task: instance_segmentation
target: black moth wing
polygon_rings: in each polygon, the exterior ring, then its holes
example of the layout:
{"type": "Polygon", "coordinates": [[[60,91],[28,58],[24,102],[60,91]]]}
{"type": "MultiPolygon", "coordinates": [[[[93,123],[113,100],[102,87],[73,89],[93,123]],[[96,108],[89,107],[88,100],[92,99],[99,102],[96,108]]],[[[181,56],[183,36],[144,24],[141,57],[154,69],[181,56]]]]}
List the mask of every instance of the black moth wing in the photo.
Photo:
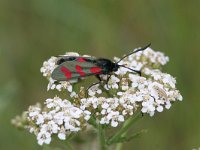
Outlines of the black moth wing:
{"type": "Polygon", "coordinates": [[[77,61],[84,60],[88,62],[95,63],[96,62],[96,58],[92,57],[88,57],[74,56],[70,56],[60,55],[59,54],[58,59],[56,63],[58,65],[62,64],[63,62],[70,61],[77,61]]]}
{"type": "Polygon", "coordinates": [[[64,56],[60,58],[59,57],[57,62],[58,66],[59,67],[56,67],[52,73],[51,77],[55,80],[60,81],[67,81],[75,79],[82,77],[93,75],[101,74],[103,69],[96,65],[96,59],[91,57],[80,57],[68,56],[64,56]]]}

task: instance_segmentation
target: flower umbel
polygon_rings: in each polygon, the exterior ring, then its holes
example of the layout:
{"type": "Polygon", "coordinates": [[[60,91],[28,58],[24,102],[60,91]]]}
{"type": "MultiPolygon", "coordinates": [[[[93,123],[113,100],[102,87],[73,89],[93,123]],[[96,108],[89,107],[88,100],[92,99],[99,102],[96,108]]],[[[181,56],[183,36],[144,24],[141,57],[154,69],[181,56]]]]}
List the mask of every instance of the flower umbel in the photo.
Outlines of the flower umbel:
{"type": "MultiPolygon", "coordinates": [[[[57,67],[56,63],[57,59],[56,57],[52,57],[48,60],[44,62],[42,67],[40,70],[44,77],[48,79],[49,83],[47,87],[48,90],[57,90],[60,92],[69,94],[64,100],[57,96],[53,98],[46,99],[43,106],[39,105],[30,106],[27,112],[25,112],[22,118],[23,123],[19,124],[20,120],[18,116],[13,122],[15,125],[19,125],[27,129],[32,133],[34,133],[37,137],[38,144],[42,145],[51,143],[52,135],[56,135],[59,139],[63,140],[67,139],[70,134],[86,129],[89,125],[93,125],[94,128],[102,125],[108,127],[116,127],[130,118],[138,111],[145,114],[152,116],[157,112],[161,112],[171,107],[172,103],[178,100],[182,101],[182,96],[176,88],[176,79],[169,74],[161,72],[161,67],[169,61],[169,58],[161,52],[156,52],[150,48],[147,48],[146,50],[138,52],[127,57],[120,62],[119,65],[123,65],[136,70],[140,70],[143,74],[140,76],[126,68],[120,68],[109,77],[108,75],[101,75],[102,82],[95,85],[88,89],[78,85],[82,80],[76,79],[72,81],[59,81],[55,82],[51,77],[53,70],[57,67]],[[95,117],[95,121],[91,122],[95,117]]],[[[65,54],[67,56],[80,56],[79,54],[70,52],[65,54]]],[[[115,57],[114,62],[118,61],[120,59],[115,57]]]]}

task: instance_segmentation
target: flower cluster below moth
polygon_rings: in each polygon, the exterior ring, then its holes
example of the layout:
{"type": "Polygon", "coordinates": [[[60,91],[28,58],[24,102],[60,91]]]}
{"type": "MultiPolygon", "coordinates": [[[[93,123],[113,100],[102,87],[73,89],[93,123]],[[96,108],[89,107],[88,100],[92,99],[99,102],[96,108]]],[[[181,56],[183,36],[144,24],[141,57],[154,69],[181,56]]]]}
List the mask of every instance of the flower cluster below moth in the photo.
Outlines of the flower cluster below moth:
{"type": "MultiPolygon", "coordinates": [[[[152,116],[157,112],[161,112],[165,109],[169,109],[171,107],[172,103],[178,100],[182,102],[182,96],[176,88],[176,79],[169,74],[161,72],[162,68],[170,59],[161,52],[157,52],[148,47],[146,50],[135,53],[120,61],[119,65],[123,65],[141,71],[142,75],[140,76],[134,72],[126,68],[120,67],[117,71],[112,73],[107,83],[108,75],[100,75],[102,81],[98,84],[93,86],[87,90],[87,87],[78,86],[79,82],[84,79],[75,79],[68,81],[62,81],[56,82],[51,78],[51,74],[57,66],[57,57],[52,57],[44,62],[40,70],[43,76],[47,78],[49,82],[46,90],[57,90],[60,92],[69,94],[66,99],[62,99],[57,96],[46,100],[43,107],[40,105],[30,106],[27,112],[26,111],[27,123],[26,128],[37,136],[38,143],[41,145],[45,143],[50,144],[52,135],[57,135],[59,139],[63,140],[71,133],[78,132],[88,126],[90,118],[92,117],[96,118],[96,122],[107,126],[116,127],[130,117],[134,115],[136,111],[140,111],[144,114],[148,114],[152,116]],[[75,84],[77,88],[74,88],[75,84]]],[[[77,53],[70,52],[65,54],[65,56],[69,56],[92,57],[85,55],[81,56],[77,53]]],[[[114,63],[121,59],[115,57],[114,63]]],[[[85,62],[81,58],[79,62],[85,62]]],[[[79,73],[83,74],[79,67],[79,73]]]]}

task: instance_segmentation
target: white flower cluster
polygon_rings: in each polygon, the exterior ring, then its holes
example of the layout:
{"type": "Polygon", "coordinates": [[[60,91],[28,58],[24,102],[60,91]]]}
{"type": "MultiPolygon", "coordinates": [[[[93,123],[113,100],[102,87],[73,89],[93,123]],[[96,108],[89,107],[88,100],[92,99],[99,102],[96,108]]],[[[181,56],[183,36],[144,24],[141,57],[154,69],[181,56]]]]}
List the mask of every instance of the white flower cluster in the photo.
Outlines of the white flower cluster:
{"type": "MultiPolygon", "coordinates": [[[[157,68],[161,66],[161,65],[165,65],[169,60],[169,57],[165,56],[162,52],[156,52],[150,48],[148,47],[146,50],[138,52],[124,59],[119,63],[127,66],[130,67],[131,67],[137,70],[140,70],[145,67],[153,68],[155,67],[157,68]]],[[[123,72],[124,75],[126,72],[124,68],[123,69],[121,68],[120,70],[115,73],[117,74],[121,74],[123,72]]],[[[115,61],[119,60],[119,58],[115,57],[114,59],[115,61]]]]}
{"type": "Polygon", "coordinates": [[[58,97],[54,97],[53,99],[47,99],[45,102],[45,108],[42,112],[42,109],[38,106],[30,106],[28,112],[28,120],[33,123],[26,127],[29,128],[30,132],[34,132],[37,136],[38,144],[42,145],[44,143],[49,144],[51,141],[52,134],[57,134],[59,139],[64,140],[66,139],[66,135],[71,133],[72,132],[77,132],[86,125],[86,123],[90,118],[91,113],[90,112],[86,110],[82,110],[79,108],[71,104],[71,102],[65,99],[63,100],[58,97]]]}
{"type": "Polygon", "coordinates": [[[51,58],[46,61],[44,61],[43,65],[40,69],[40,70],[44,77],[50,78],[51,74],[56,67],[56,65],[57,57],[53,57],[53,55],[51,58]]]}
{"type": "MultiPolygon", "coordinates": [[[[51,77],[52,71],[57,67],[56,63],[57,61],[56,57],[52,57],[47,61],[45,61],[41,70],[42,74],[49,80],[48,89],[56,89],[65,92],[64,90],[67,89],[70,101],[61,99],[58,97],[51,99],[46,99],[45,106],[43,109],[37,106],[30,107],[28,113],[28,118],[31,124],[27,127],[37,135],[37,140],[41,146],[43,143],[50,144],[52,134],[57,134],[60,139],[65,139],[67,134],[81,130],[82,128],[86,126],[90,117],[96,118],[96,122],[102,124],[109,125],[116,128],[120,123],[125,121],[129,117],[135,114],[137,110],[141,111],[144,115],[146,113],[152,116],[157,112],[162,112],[164,108],[169,109],[174,101],[183,99],[179,92],[175,87],[176,81],[171,75],[161,72],[161,66],[166,64],[170,59],[161,52],[156,52],[150,48],[147,48],[146,50],[138,52],[127,57],[119,62],[119,64],[142,72],[142,77],[126,68],[121,67],[109,77],[109,75],[101,75],[102,83],[93,86],[87,90],[83,86],[78,89],[73,88],[74,82],[65,81],[55,82],[51,77]],[[108,77],[109,81],[107,82],[108,77]]],[[[80,56],[76,53],[66,53],[67,56],[80,56]]],[[[120,58],[113,58],[117,62],[120,58]]]]}

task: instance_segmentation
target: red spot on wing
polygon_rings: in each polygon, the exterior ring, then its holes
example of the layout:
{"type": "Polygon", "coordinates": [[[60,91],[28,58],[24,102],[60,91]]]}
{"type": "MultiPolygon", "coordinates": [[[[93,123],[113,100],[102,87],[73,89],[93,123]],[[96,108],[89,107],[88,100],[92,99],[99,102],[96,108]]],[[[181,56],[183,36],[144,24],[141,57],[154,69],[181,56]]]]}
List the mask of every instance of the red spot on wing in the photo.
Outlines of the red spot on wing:
{"type": "Polygon", "coordinates": [[[90,67],[90,72],[96,74],[101,74],[102,69],[99,67],[92,67],[91,69],[90,67]]]}
{"type": "Polygon", "coordinates": [[[86,60],[85,59],[80,57],[81,58],[77,58],[77,61],[80,62],[86,62],[86,60]]]}
{"type": "Polygon", "coordinates": [[[62,65],[61,70],[65,75],[65,76],[67,79],[71,78],[72,74],[70,70],[63,66],[62,65]]]}
{"type": "Polygon", "coordinates": [[[85,76],[86,74],[87,73],[83,72],[82,67],[78,65],[76,65],[76,68],[77,74],[78,72],[81,76],[85,76]]]}

